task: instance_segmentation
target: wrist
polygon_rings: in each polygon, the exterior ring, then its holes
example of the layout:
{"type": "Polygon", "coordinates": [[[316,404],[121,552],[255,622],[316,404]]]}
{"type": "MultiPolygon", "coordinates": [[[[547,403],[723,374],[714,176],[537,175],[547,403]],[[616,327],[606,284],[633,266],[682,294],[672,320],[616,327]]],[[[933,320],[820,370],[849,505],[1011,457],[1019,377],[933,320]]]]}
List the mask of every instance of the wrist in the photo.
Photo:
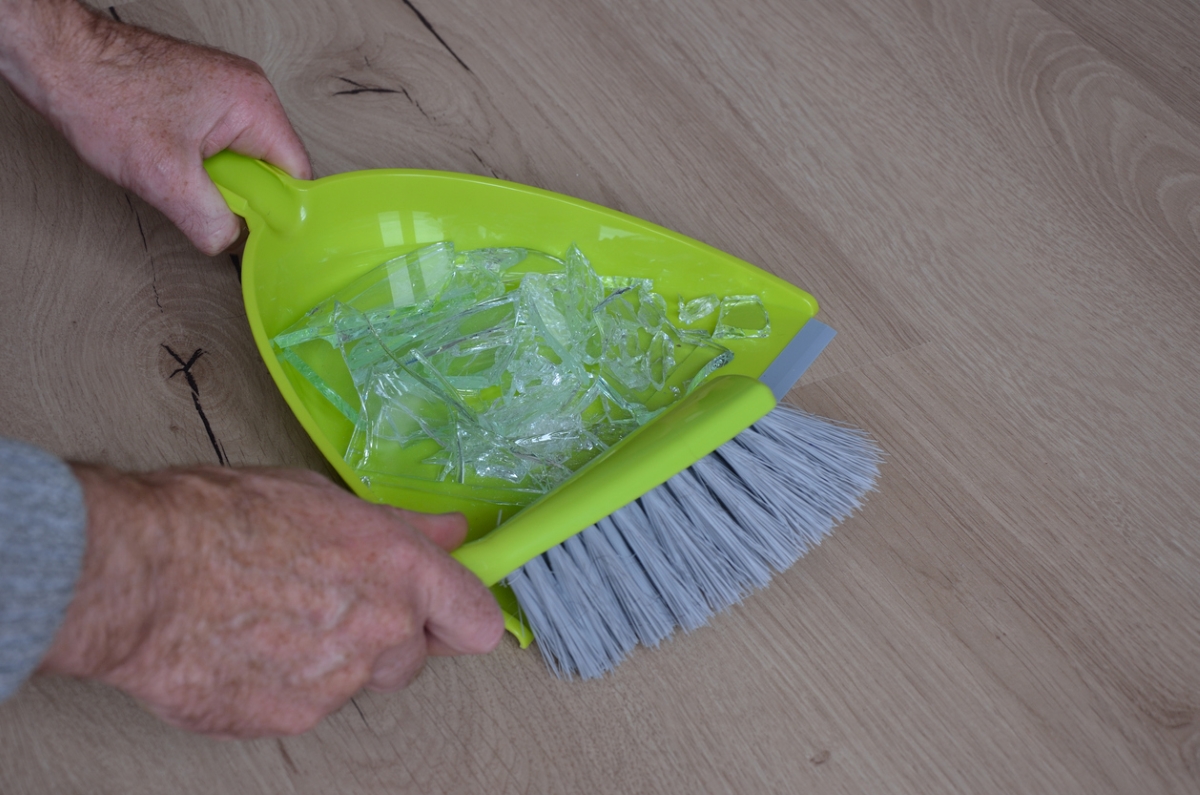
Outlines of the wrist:
{"type": "Polygon", "coordinates": [[[38,671],[100,680],[136,652],[153,624],[155,601],[155,581],[163,551],[160,539],[164,513],[155,490],[135,476],[123,474],[108,468],[71,464],[82,486],[87,510],[87,544],[82,571],[64,621],[38,671]]]}
{"type": "Polygon", "coordinates": [[[75,0],[0,0],[0,74],[26,102],[45,115],[50,112],[55,92],[71,81],[74,68],[103,47],[106,28],[112,24],[75,0]]]}

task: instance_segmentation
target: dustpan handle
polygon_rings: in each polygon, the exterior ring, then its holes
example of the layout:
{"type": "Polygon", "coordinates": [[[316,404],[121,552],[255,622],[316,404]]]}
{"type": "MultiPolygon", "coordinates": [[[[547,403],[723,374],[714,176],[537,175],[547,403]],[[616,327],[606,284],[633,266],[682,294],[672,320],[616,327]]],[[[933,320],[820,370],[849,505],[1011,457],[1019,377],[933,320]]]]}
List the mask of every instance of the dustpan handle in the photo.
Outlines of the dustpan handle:
{"type": "Polygon", "coordinates": [[[292,231],[303,219],[302,213],[304,193],[303,184],[269,163],[225,150],[204,161],[204,167],[233,212],[244,217],[252,231],[260,222],[280,234],[292,231]]]}

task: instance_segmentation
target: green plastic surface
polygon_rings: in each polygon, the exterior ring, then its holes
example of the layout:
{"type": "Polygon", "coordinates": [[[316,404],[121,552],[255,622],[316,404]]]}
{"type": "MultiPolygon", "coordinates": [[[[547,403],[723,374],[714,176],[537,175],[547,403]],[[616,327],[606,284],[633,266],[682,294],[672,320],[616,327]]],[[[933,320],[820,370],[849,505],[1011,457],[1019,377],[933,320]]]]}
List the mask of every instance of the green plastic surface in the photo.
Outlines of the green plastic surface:
{"type": "MultiPolygon", "coordinates": [[[[528,560],[645,493],[749,426],[774,406],[769,390],[755,380],[819,308],[812,295],[739,259],[657,225],[577,199],[523,185],[467,174],[401,169],[350,172],[312,181],[295,180],[271,165],[226,151],[204,163],[232,210],[245,218],[250,231],[243,257],[242,282],[247,315],[256,344],[281,393],[315,443],[351,488],[363,498],[423,512],[461,511],[468,517],[472,541],[454,554],[491,585],[528,560]],[[759,295],[769,312],[771,332],[767,338],[721,340],[736,356],[709,384],[588,465],[560,487],[524,510],[519,522],[511,519],[519,507],[503,504],[502,495],[484,499],[457,486],[395,477],[367,484],[347,466],[342,456],[353,429],[349,421],[273,350],[270,340],[318,303],[382,261],[441,240],[452,240],[459,249],[514,245],[558,254],[576,242],[600,274],[650,278],[661,295],[689,300],[705,295],[759,295]]],[[[529,632],[510,614],[510,627],[526,644],[529,632]]]]}

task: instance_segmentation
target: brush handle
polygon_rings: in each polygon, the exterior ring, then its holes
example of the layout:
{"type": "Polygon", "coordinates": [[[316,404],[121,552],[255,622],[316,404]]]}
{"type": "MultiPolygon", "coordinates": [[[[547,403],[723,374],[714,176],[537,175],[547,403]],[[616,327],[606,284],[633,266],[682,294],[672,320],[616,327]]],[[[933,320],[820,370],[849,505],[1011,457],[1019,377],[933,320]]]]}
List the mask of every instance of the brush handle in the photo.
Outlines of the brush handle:
{"type": "Polygon", "coordinates": [[[294,178],[269,163],[225,150],[204,161],[204,167],[233,212],[243,217],[252,230],[262,223],[278,233],[285,234],[295,229],[304,219],[305,182],[294,178]]]}
{"type": "Polygon", "coordinates": [[[735,375],[714,378],[659,417],[603,453],[554,490],[481,539],[464,545],[451,554],[490,586],[496,584],[525,563],[637,499],[713,451],[770,412],[777,405],[771,389],[756,379],[735,375]]]}

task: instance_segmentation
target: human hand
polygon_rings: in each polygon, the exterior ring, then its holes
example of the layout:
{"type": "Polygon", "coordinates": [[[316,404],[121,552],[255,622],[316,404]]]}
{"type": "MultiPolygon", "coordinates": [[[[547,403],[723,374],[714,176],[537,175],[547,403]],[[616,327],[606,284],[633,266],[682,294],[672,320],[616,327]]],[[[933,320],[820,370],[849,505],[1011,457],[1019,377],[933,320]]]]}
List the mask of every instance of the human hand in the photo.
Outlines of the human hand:
{"type": "Polygon", "coordinates": [[[201,251],[213,256],[235,243],[241,232],[241,222],[234,216],[201,166],[204,159],[226,148],[276,164],[294,177],[311,178],[309,159],[262,68],[247,59],[115,22],[86,9],[73,0],[0,0],[5,19],[0,34],[0,71],[22,97],[56,126],[90,167],[137,194],[168,216],[201,251]]]}
{"type": "Polygon", "coordinates": [[[84,465],[73,465],[84,489],[89,518],[87,551],[76,595],[40,671],[97,679],[131,693],[168,724],[224,738],[305,732],[364,686],[380,689],[402,688],[418,674],[427,654],[469,654],[490,652],[504,634],[497,603],[479,580],[445,553],[462,542],[467,528],[461,515],[423,515],[363,502],[316,474],[300,470],[194,468],[135,475],[84,465]]]}

